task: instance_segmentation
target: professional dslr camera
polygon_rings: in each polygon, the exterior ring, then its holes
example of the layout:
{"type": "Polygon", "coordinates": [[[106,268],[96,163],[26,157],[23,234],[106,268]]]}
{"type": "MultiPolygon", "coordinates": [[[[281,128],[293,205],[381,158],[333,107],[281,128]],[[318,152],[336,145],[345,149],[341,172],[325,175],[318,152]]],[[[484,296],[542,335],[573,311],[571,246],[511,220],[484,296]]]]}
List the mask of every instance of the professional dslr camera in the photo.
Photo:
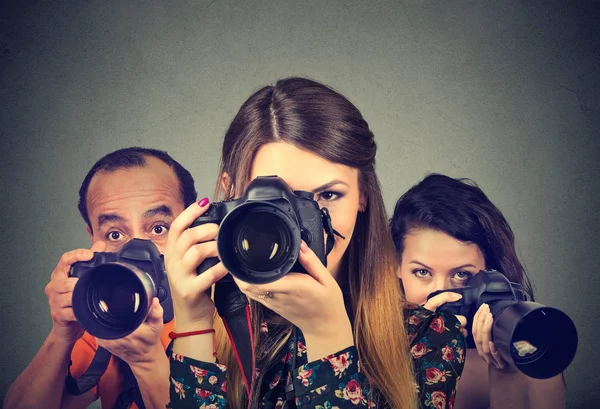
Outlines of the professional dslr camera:
{"type": "MultiPolygon", "coordinates": [[[[278,176],[265,176],[254,179],[248,186],[243,196],[238,199],[212,203],[207,211],[193,222],[191,227],[209,223],[220,224],[217,243],[219,257],[228,271],[239,280],[254,284],[263,284],[278,280],[289,272],[306,272],[304,267],[297,261],[301,239],[315,252],[322,263],[326,266],[326,256],[333,245],[333,230],[327,209],[320,209],[318,203],[313,200],[313,193],[302,191],[294,191],[278,176]],[[328,233],[327,248],[325,248],[324,229],[328,233]]],[[[198,268],[199,274],[218,262],[217,258],[208,258],[198,268]]]]}
{"type": "Polygon", "coordinates": [[[473,318],[476,312],[483,303],[487,303],[493,316],[492,339],[503,359],[511,365],[532,378],[544,379],[552,377],[564,371],[574,358],[578,341],[577,332],[573,321],[560,310],[529,301],[518,284],[512,283],[500,272],[493,270],[483,270],[466,280],[466,287],[437,291],[429,295],[428,299],[440,293],[449,291],[459,293],[463,296],[460,300],[444,304],[442,308],[450,311],[456,315],[464,315],[468,321],[467,329],[469,333],[466,345],[471,348],[475,347],[471,332],[473,318]]]}
{"type": "Polygon", "coordinates": [[[173,308],[163,258],[156,247],[150,240],[132,239],[117,252],[96,252],[90,261],[73,263],[68,276],[80,278],[73,289],[72,304],[74,315],[82,327],[93,336],[104,339],[118,339],[130,334],[141,325],[148,315],[153,298],[158,297],[163,309],[163,322],[169,322],[173,317],[173,308]]]}

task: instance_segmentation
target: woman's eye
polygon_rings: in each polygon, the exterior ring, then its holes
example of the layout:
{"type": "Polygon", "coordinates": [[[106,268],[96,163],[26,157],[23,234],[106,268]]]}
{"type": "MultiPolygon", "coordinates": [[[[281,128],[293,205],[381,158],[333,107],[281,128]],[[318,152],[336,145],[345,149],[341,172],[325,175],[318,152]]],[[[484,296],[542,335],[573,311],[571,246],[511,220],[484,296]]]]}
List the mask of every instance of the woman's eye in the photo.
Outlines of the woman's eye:
{"type": "Polygon", "coordinates": [[[422,269],[415,269],[417,270],[413,270],[413,275],[414,275],[419,278],[425,278],[429,276],[430,276],[430,272],[428,270],[422,269]]]}
{"type": "Polygon", "coordinates": [[[164,225],[155,225],[157,226],[153,226],[151,230],[152,235],[156,236],[160,236],[166,234],[168,231],[168,226],[164,225]]]}
{"type": "Polygon", "coordinates": [[[473,274],[469,272],[463,271],[459,271],[454,274],[454,278],[458,280],[459,281],[465,281],[469,279],[473,274]]]}
{"type": "Polygon", "coordinates": [[[326,191],[318,194],[317,199],[317,201],[322,201],[320,200],[327,201],[332,201],[337,199],[343,196],[339,193],[332,191],[326,191]]]}
{"type": "Polygon", "coordinates": [[[110,241],[118,241],[122,239],[123,238],[123,234],[121,232],[117,231],[111,231],[106,234],[106,238],[110,241]]]}

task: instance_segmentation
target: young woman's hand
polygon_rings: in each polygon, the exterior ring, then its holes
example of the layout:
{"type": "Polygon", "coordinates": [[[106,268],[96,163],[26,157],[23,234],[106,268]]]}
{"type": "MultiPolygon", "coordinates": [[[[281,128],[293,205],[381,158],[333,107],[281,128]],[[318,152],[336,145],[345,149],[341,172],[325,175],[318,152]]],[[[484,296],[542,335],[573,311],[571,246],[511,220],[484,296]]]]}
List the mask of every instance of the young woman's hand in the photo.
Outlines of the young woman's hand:
{"type": "MultiPolygon", "coordinates": [[[[454,292],[445,292],[435,295],[427,301],[423,306],[426,310],[435,311],[439,308],[446,303],[455,302],[461,299],[462,295],[458,293],[454,292]]],[[[461,331],[466,338],[469,332],[466,330],[467,320],[465,316],[459,315],[455,315],[459,321],[461,325],[461,331]]]]}
{"type": "Polygon", "coordinates": [[[206,258],[218,256],[215,238],[218,232],[219,226],[213,223],[189,228],[195,219],[203,214],[208,209],[208,198],[190,206],[179,215],[172,223],[169,231],[167,245],[164,256],[174,310],[174,332],[183,332],[212,328],[215,308],[208,291],[214,283],[227,274],[223,264],[219,263],[198,275],[196,269],[206,258]]]}
{"type": "Polygon", "coordinates": [[[478,354],[488,365],[504,372],[515,372],[516,370],[509,365],[501,356],[497,350],[494,344],[491,340],[492,336],[493,317],[491,313],[488,305],[483,303],[474,316],[472,326],[472,333],[478,354]]]}
{"type": "Polygon", "coordinates": [[[335,279],[310,248],[302,241],[299,254],[299,260],[309,274],[290,273],[275,282],[259,285],[251,284],[235,279],[241,291],[249,297],[277,313],[295,325],[302,331],[306,341],[309,360],[319,359],[339,351],[354,344],[351,324],[346,311],[341,290],[335,279]]]}

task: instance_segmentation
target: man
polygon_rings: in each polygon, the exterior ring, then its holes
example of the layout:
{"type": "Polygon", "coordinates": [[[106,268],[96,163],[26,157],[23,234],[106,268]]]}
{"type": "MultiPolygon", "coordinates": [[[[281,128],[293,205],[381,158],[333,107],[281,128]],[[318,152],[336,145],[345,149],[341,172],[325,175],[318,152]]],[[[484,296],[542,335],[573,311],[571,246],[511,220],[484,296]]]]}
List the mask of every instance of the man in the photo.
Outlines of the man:
{"type": "Polygon", "coordinates": [[[92,246],[90,250],[78,249],[63,254],[53,272],[45,291],[49,300],[53,328],[33,360],[10,387],[3,406],[12,409],[28,408],[68,409],[85,408],[100,396],[103,409],[128,406],[133,398],[124,389],[123,377],[127,370],[124,361],[134,375],[146,408],[164,408],[169,398],[169,363],[164,351],[169,341],[168,334],[173,328],[172,322],[163,325],[163,311],[156,297],[145,322],[129,336],[115,340],[99,340],[84,332],[75,319],[71,305],[72,292],[77,279],[67,277],[71,266],[74,262],[91,260],[94,251],[116,252],[132,238],[151,239],[162,254],[166,245],[168,229],[172,220],[197,198],[191,174],[164,151],[134,147],[115,151],[103,157],[94,165],[85,178],[79,192],[79,210],[86,223],[92,246]],[[85,371],[94,356],[98,344],[113,354],[109,366],[97,386],[81,395],[74,396],[67,393],[64,386],[68,367],[73,376],[77,377],[85,371]]]}

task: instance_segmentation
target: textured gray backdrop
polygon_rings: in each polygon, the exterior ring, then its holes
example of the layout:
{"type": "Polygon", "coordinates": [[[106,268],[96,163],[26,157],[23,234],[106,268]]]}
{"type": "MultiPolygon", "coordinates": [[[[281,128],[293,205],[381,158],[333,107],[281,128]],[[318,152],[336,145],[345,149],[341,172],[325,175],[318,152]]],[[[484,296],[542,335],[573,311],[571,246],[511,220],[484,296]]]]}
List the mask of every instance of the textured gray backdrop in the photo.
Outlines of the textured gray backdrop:
{"type": "Polygon", "coordinates": [[[578,325],[581,348],[567,374],[569,408],[591,407],[600,402],[595,348],[600,328],[597,316],[599,218],[600,62],[600,4],[588,1],[326,1],[192,0],[176,2],[155,1],[118,4],[104,2],[0,1],[0,151],[1,197],[0,204],[2,282],[0,294],[2,316],[0,378],[0,398],[33,356],[51,327],[44,287],[62,252],[88,245],[89,240],[76,209],[78,187],[92,163],[109,151],[135,144],[167,150],[195,175],[200,198],[212,194],[222,136],[237,109],[252,91],[285,75],[303,75],[325,82],[348,96],[361,110],[374,131],[379,145],[378,170],[389,210],[401,193],[431,171],[475,179],[505,214],[516,232],[520,252],[535,284],[538,300],[566,311],[578,325]]]}

